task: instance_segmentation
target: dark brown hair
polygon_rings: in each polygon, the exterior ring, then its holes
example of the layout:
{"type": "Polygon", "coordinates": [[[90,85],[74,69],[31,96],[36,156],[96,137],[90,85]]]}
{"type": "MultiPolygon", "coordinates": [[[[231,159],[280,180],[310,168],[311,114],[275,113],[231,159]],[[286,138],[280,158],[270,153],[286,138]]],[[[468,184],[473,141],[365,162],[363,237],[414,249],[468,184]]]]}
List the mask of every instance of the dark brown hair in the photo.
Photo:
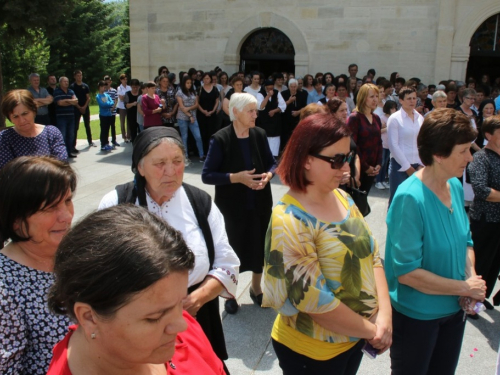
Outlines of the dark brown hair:
{"type": "Polygon", "coordinates": [[[37,111],[37,107],[32,94],[30,91],[22,89],[16,89],[8,92],[4,97],[2,103],[2,114],[10,120],[10,116],[18,105],[23,104],[36,115],[37,111]]]}
{"type": "Polygon", "coordinates": [[[3,240],[11,239],[15,242],[30,240],[27,219],[35,213],[56,205],[63,199],[69,190],[73,193],[76,188],[77,178],[75,173],[69,164],[50,157],[21,156],[7,163],[0,171],[0,232],[3,240]],[[20,221],[19,227],[23,229],[21,234],[13,229],[15,221],[20,221]]]}
{"type": "Polygon", "coordinates": [[[494,130],[500,129],[500,115],[494,115],[484,120],[482,124],[481,129],[484,135],[487,133],[491,135],[496,131],[494,130]]]}
{"type": "Polygon", "coordinates": [[[350,137],[351,133],[347,126],[333,115],[329,113],[322,114],[318,113],[307,117],[299,122],[286,146],[282,157],[276,172],[280,177],[283,183],[288,186],[293,190],[305,192],[307,186],[312,183],[307,179],[304,172],[304,166],[307,160],[310,155],[319,153],[325,148],[335,143],[345,137],[350,137]]]}
{"type": "Polygon", "coordinates": [[[477,133],[472,126],[468,117],[462,113],[453,109],[442,108],[440,109],[435,109],[426,116],[417,138],[417,145],[420,158],[424,165],[429,166],[433,164],[433,156],[449,157],[455,145],[470,143],[477,137],[477,133]]]}
{"type": "Polygon", "coordinates": [[[109,319],[135,295],[172,273],[187,271],[193,268],[195,257],[182,238],[182,234],[171,227],[163,220],[142,207],[128,204],[116,206],[89,214],[73,227],[63,239],[56,253],[54,269],[55,282],[49,291],[48,306],[56,314],[67,315],[75,321],[74,306],[77,302],[87,303],[98,315],[109,319]]]}

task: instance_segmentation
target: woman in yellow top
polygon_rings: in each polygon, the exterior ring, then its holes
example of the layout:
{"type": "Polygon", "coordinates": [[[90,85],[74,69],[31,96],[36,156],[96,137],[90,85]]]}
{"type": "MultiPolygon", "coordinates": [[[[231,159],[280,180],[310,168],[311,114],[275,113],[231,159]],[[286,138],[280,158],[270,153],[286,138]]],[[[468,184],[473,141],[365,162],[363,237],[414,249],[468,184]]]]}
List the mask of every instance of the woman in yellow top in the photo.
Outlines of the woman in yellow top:
{"type": "Polygon", "coordinates": [[[337,189],[344,173],[349,171],[350,151],[350,129],[331,114],[314,114],[301,121],[292,135],[277,171],[281,179],[290,189],[273,210],[270,227],[266,238],[263,306],[272,307],[279,312],[270,335],[284,375],[307,374],[356,374],[362,357],[362,348],[366,340],[381,354],[389,348],[392,342],[392,316],[387,284],[376,241],[350,196],[337,189]]]}

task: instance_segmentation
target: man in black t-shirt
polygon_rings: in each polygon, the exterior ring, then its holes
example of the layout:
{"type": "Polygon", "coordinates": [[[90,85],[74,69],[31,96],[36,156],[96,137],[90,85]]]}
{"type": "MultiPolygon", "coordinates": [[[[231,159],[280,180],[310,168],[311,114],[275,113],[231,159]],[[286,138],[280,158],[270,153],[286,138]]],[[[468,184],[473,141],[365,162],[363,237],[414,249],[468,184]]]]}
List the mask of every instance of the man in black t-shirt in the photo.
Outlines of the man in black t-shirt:
{"type": "Polygon", "coordinates": [[[81,70],[76,70],[74,73],[74,77],[75,81],[70,86],[78,100],[78,104],[74,107],[75,123],[75,139],[73,147],[73,152],[78,153],[76,149],[77,134],[78,134],[80,120],[83,115],[84,124],[86,131],[87,139],[90,147],[96,147],[92,140],[91,128],[90,127],[90,112],[89,108],[90,98],[90,90],[87,84],[83,83],[83,75],[81,70]]]}

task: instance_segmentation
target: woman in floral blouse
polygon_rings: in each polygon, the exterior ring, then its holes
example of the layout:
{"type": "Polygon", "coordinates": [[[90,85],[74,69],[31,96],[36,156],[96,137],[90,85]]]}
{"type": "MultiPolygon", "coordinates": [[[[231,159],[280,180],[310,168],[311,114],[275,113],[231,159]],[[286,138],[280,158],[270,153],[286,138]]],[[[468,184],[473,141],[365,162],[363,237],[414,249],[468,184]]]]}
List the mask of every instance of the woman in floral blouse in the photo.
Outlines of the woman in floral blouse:
{"type": "Polygon", "coordinates": [[[361,214],[348,195],[337,189],[344,173],[349,171],[350,151],[350,130],[331,114],[315,114],[301,121],[292,135],[277,171],[283,182],[291,188],[273,210],[270,227],[267,237],[265,260],[263,306],[273,307],[278,313],[271,335],[274,348],[284,374],[289,375],[308,373],[313,374],[333,373],[338,374],[356,374],[362,357],[361,349],[367,340],[380,354],[390,347],[392,340],[392,317],[387,286],[377,244],[361,214]]]}

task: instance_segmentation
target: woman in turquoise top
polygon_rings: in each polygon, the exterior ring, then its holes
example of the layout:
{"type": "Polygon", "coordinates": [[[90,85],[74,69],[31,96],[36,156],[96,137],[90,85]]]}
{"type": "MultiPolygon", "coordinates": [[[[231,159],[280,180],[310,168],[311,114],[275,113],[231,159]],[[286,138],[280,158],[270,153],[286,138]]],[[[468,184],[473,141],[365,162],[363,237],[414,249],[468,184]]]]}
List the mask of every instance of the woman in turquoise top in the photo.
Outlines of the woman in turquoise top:
{"type": "Polygon", "coordinates": [[[470,145],[477,135],[466,116],[452,109],[437,109],[427,116],[418,135],[417,144],[420,158],[425,166],[400,185],[394,197],[387,216],[386,274],[393,311],[393,343],[391,349],[391,366],[393,375],[454,374],[458,361],[465,325],[463,309],[469,313],[476,301],[484,299],[486,286],[481,277],[476,275],[474,268],[474,255],[468,219],[463,206],[464,196],[462,186],[456,177],[461,176],[468,162],[472,161],[470,145]]]}

